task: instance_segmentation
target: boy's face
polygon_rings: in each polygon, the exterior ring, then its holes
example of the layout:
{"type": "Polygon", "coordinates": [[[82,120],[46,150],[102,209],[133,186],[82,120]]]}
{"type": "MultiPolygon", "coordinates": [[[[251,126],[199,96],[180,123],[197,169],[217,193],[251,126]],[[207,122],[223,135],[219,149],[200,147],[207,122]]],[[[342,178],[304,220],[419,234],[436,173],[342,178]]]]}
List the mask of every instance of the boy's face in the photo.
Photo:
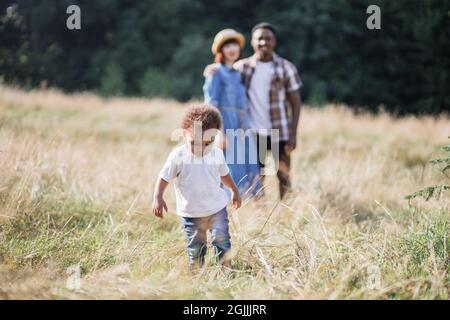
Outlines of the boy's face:
{"type": "Polygon", "coordinates": [[[214,144],[215,136],[217,133],[215,129],[212,129],[201,132],[203,133],[197,135],[190,131],[185,131],[185,136],[188,147],[193,154],[197,156],[203,156],[210,152],[211,148],[214,144]]]}
{"type": "Polygon", "coordinates": [[[251,43],[254,50],[256,54],[259,59],[264,60],[271,59],[273,51],[275,47],[276,43],[276,39],[274,33],[270,29],[264,28],[259,28],[253,32],[252,37],[251,43]]]}

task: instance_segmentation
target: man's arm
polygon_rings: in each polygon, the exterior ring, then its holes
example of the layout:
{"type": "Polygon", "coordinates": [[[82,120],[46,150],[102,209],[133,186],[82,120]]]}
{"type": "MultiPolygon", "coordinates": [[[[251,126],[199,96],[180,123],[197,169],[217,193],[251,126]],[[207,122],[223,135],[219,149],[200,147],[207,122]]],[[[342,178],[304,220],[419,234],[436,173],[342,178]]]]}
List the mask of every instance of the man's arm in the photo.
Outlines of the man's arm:
{"type": "Polygon", "coordinates": [[[203,72],[204,79],[214,75],[220,67],[220,64],[216,63],[214,63],[206,66],[203,72]]]}
{"type": "MultiPolygon", "coordinates": [[[[220,67],[220,64],[218,63],[214,63],[206,66],[203,72],[204,79],[215,74],[220,67]]],[[[245,59],[243,59],[236,61],[233,65],[233,69],[237,70],[237,71],[241,72],[243,71],[245,59]]]]}
{"type": "Polygon", "coordinates": [[[287,148],[288,153],[292,152],[296,147],[297,129],[300,115],[301,107],[301,98],[299,89],[293,91],[287,92],[287,98],[291,107],[292,115],[292,119],[291,126],[289,132],[289,139],[288,143],[287,148]]]}

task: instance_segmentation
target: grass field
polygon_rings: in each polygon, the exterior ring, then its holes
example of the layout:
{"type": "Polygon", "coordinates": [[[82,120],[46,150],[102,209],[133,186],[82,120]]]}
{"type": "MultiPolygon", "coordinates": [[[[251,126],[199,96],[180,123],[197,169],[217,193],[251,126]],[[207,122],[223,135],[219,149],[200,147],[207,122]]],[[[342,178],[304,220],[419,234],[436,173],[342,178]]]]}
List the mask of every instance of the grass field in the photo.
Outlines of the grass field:
{"type": "Polygon", "coordinates": [[[450,200],[447,193],[440,199],[405,201],[405,195],[444,179],[437,169],[428,165],[427,161],[442,154],[440,147],[448,142],[450,120],[447,116],[393,119],[388,115],[354,115],[342,106],[328,106],[318,109],[305,106],[301,117],[298,149],[294,152],[292,171],[294,190],[281,204],[277,200],[277,180],[269,176],[265,202],[247,201],[239,211],[230,210],[232,239],[234,250],[233,272],[222,274],[210,259],[207,268],[195,277],[188,273],[184,237],[175,210],[173,187],[166,196],[170,211],[162,221],[150,215],[150,202],[156,176],[171,149],[176,143],[171,141],[170,134],[177,126],[185,105],[169,100],[114,99],[106,100],[90,94],[65,95],[54,90],[26,92],[0,86],[0,299],[80,299],[93,298],[176,299],[183,298],[206,299],[387,299],[449,299],[450,200]]]}

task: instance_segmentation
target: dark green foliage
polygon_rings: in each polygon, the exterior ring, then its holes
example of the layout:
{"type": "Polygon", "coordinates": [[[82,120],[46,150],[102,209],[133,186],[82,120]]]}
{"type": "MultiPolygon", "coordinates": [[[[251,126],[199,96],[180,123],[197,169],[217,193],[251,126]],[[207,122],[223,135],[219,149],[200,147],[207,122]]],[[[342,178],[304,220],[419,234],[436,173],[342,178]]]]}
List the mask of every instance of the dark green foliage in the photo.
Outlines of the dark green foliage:
{"type": "Polygon", "coordinates": [[[166,74],[162,72],[157,68],[149,67],[144,73],[140,83],[140,90],[141,94],[147,97],[152,97],[157,96],[162,97],[166,97],[170,95],[170,80],[166,74]]]}
{"type": "Polygon", "coordinates": [[[450,265],[450,259],[448,249],[450,245],[450,238],[448,237],[450,230],[450,223],[441,218],[439,218],[417,230],[413,230],[406,236],[402,240],[403,249],[409,254],[411,258],[409,262],[409,266],[412,272],[418,273],[422,271],[426,268],[440,267],[441,269],[449,271],[450,265]]]}
{"type": "MultiPolygon", "coordinates": [[[[450,191],[450,184],[443,184],[439,185],[436,185],[425,188],[406,196],[406,200],[411,200],[414,198],[421,197],[428,201],[433,196],[437,199],[441,198],[442,193],[446,191],[450,191]]],[[[434,165],[440,165],[442,166],[441,170],[442,174],[447,177],[447,181],[450,180],[447,172],[450,168],[450,157],[449,156],[441,158],[434,159],[428,162],[434,165]]],[[[442,147],[442,150],[450,154],[450,145],[442,147]]]]}
{"type": "Polygon", "coordinates": [[[126,85],[124,78],[124,74],[122,69],[120,65],[116,63],[111,63],[106,66],[104,74],[102,75],[100,87],[99,92],[103,95],[120,95],[124,92],[126,85]]]}
{"type": "Polygon", "coordinates": [[[106,95],[118,94],[152,96],[172,96],[180,100],[201,96],[203,67],[214,59],[209,51],[213,36],[222,28],[233,27],[244,33],[247,39],[244,55],[251,54],[249,31],[254,24],[263,20],[271,21],[278,30],[278,52],[295,63],[299,69],[304,83],[302,95],[310,103],[319,105],[329,101],[346,103],[355,108],[364,108],[376,112],[381,105],[387,110],[396,114],[436,114],[450,109],[450,0],[350,0],[303,0],[263,0],[210,2],[205,0],[153,0],[149,1],[107,0],[90,1],[82,0],[7,0],[0,3],[0,79],[8,83],[18,84],[26,88],[37,87],[45,79],[50,86],[59,87],[69,91],[94,90],[106,95]],[[82,30],[72,32],[66,28],[66,7],[72,4],[80,5],[82,30]],[[367,30],[366,25],[366,9],[371,3],[381,7],[381,30],[367,30]],[[6,7],[17,3],[16,14],[6,16],[6,7]]]}

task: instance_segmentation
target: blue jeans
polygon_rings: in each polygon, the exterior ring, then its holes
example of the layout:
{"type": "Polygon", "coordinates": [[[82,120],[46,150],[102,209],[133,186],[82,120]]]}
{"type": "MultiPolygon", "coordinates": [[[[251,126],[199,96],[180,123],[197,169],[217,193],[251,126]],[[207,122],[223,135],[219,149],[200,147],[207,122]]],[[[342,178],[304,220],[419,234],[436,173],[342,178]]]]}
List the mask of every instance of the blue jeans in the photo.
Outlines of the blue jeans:
{"type": "Polygon", "coordinates": [[[205,217],[194,218],[182,217],[182,220],[187,242],[187,249],[190,267],[197,266],[202,266],[204,263],[205,257],[207,250],[207,231],[210,230],[212,238],[212,243],[215,249],[215,256],[219,261],[231,247],[228,223],[229,223],[226,207],[216,213],[205,217]]]}

